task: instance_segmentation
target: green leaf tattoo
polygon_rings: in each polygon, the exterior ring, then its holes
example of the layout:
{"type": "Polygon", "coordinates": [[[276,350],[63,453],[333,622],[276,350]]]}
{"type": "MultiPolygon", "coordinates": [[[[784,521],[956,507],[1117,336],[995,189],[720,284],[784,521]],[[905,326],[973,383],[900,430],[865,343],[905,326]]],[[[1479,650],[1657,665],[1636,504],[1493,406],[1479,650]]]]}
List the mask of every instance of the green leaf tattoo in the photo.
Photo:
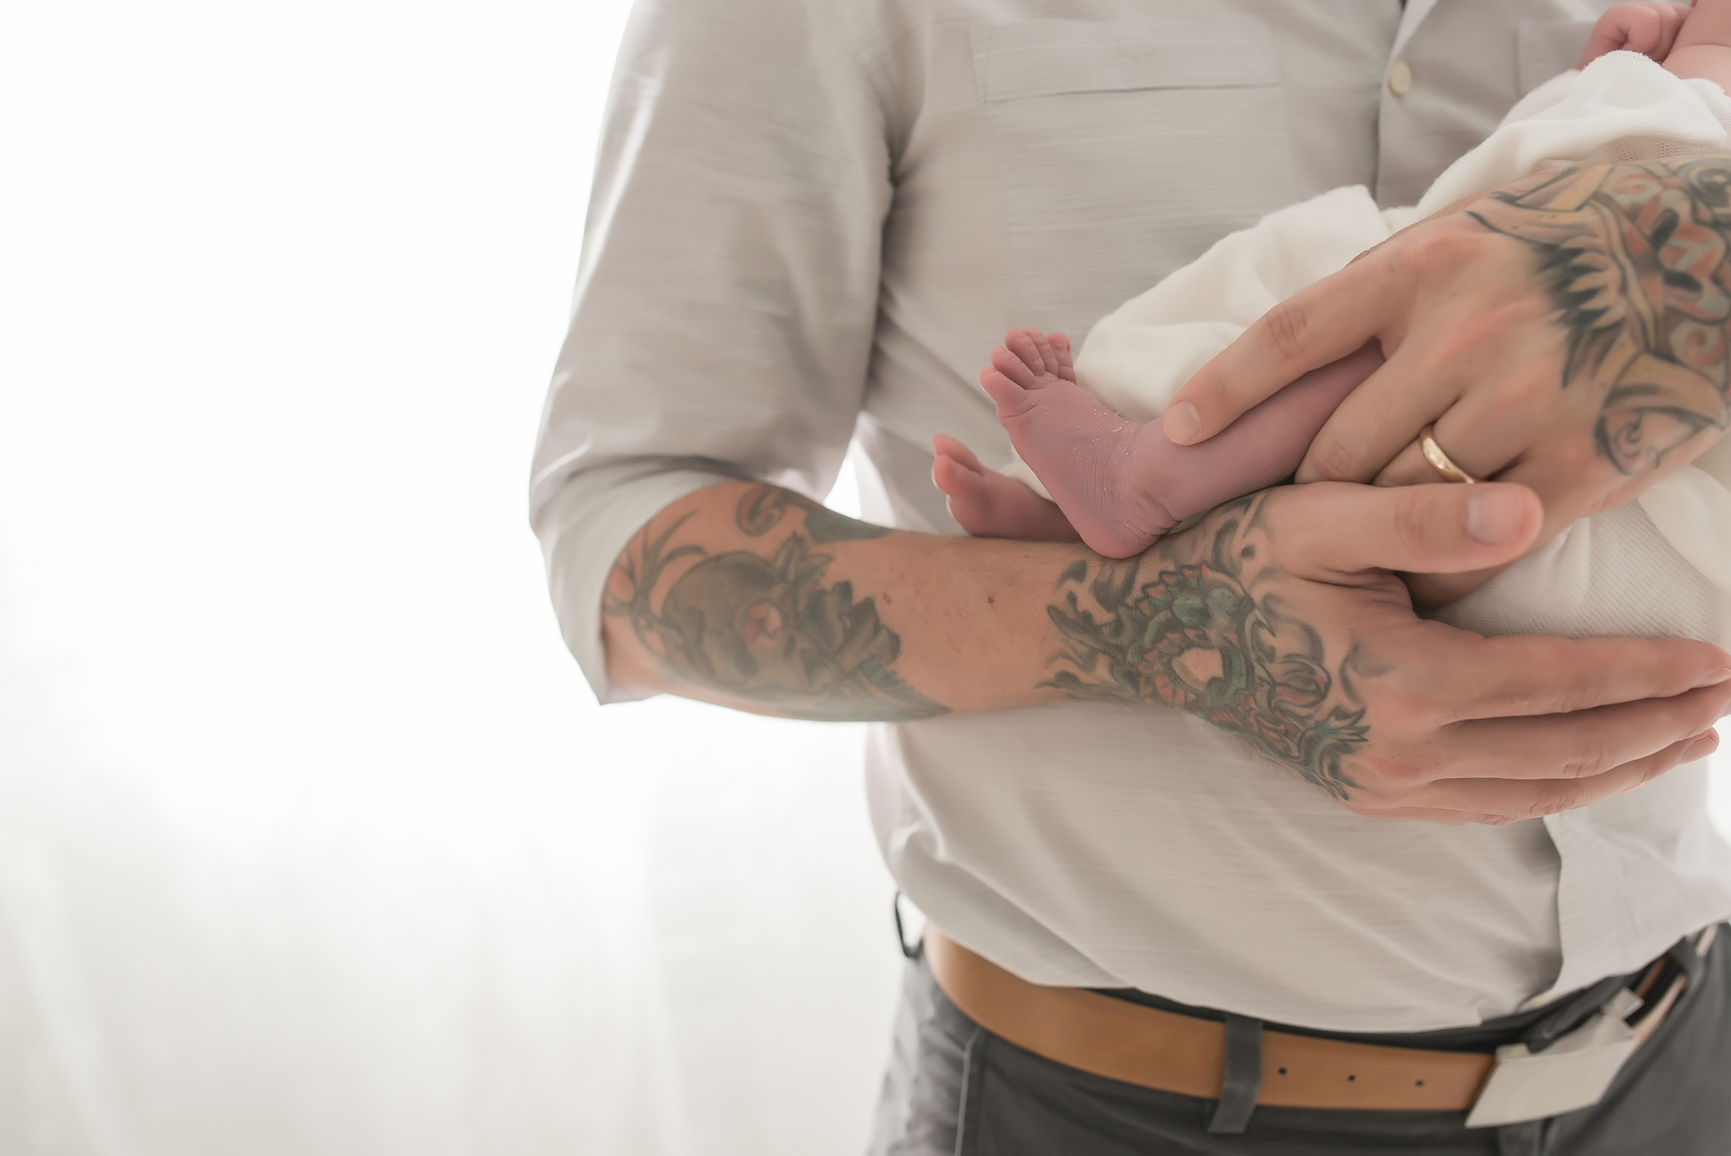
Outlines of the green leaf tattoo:
{"type": "Polygon", "coordinates": [[[892,669],[901,649],[900,637],[881,623],[872,597],[856,598],[851,582],[824,583],[833,556],[813,551],[812,545],[873,538],[890,531],[850,519],[775,487],[755,486],[746,491],[736,509],[736,524],[749,536],[763,536],[776,527],[790,510],[804,514],[802,524],[768,557],[742,549],[714,555],[691,543],[668,548],[689,515],[656,532],[647,527],[617,568],[630,594],[604,601],[603,613],[628,619],[640,639],[675,677],[811,720],[908,720],[932,717],[946,710],[905,683],[892,669]],[[700,558],[674,580],[656,609],[650,598],[674,560],[700,558]]]}
{"type": "Polygon", "coordinates": [[[761,536],[778,525],[788,510],[804,511],[805,516],[804,529],[814,543],[821,545],[878,538],[892,532],[887,528],[860,521],[835,512],[786,490],[766,485],[754,487],[743,496],[736,511],[736,521],[742,531],[751,536],[761,536]]]}
{"type": "Polygon", "coordinates": [[[1595,436],[1600,453],[1625,475],[1660,465],[1666,454],[1706,429],[1725,430],[1729,418],[1727,334],[1731,305],[1731,159],[1712,157],[1683,162],[1596,165],[1549,173],[1491,195],[1468,212],[1484,226],[1532,245],[1569,340],[1562,387],[1585,384],[1603,395],[1595,436]]]}
{"type": "Polygon", "coordinates": [[[1057,656],[1062,668],[1045,684],[1085,698],[1132,703],[1161,702],[1187,711],[1247,741],[1262,754],[1289,767],[1336,798],[1345,799],[1356,785],[1345,768],[1349,755],[1368,740],[1365,712],[1344,672],[1333,674],[1316,631],[1282,614],[1274,594],[1254,595],[1244,566],[1257,558],[1252,538],[1266,530],[1259,517],[1260,497],[1234,504],[1232,516],[1203,524],[1211,538],[1204,558],[1186,563],[1145,557],[1144,562],[1102,562],[1091,576],[1072,567],[1059,578],[1064,599],[1047,610],[1070,645],[1057,656]]]}

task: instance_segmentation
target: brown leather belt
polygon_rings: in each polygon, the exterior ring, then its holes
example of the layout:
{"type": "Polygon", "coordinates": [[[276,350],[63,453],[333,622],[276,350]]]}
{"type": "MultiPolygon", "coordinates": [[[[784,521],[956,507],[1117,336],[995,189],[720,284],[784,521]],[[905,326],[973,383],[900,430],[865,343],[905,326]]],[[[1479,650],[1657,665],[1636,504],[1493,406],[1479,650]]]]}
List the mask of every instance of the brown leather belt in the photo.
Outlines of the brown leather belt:
{"type": "MultiPolygon", "coordinates": [[[[1110,1079],[1203,1099],[1219,1099],[1225,1065],[1225,1028],[1221,1022],[1162,1010],[1080,988],[1045,987],[1024,981],[954,942],[928,924],[924,937],[926,959],[937,984],[961,1011],[989,1032],[1021,1048],[1061,1064],[1110,1079]]],[[[1494,1063],[1493,1055],[1382,1046],[1264,1029],[1262,1036],[1262,1079],[1255,1103],[1272,1106],[1373,1110],[1465,1110],[1472,1106],[1494,1063]]],[[[1633,1027],[1638,1046],[1658,1026],[1681,992],[1686,978],[1680,971],[1661,994],[1646,993],[1651,1010],[1633,1027]]],[[[1643,979],[1649,986],[1664,964],[1661,959],[1643,979]]]]}

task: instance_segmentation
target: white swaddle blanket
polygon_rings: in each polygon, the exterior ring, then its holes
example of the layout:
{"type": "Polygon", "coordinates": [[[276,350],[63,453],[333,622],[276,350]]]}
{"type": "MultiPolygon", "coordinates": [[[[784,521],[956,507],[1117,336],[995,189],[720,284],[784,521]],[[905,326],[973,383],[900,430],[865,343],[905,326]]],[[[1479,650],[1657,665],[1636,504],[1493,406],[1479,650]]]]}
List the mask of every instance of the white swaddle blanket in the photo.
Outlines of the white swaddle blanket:
{"type": "MultiPolygon", "coordinates": [[[[1617,51],[1544,84],[1519,103],[1491,136],[1445,171],[1417,206],[1381,210],[1363,186],[1337,189],[1270,215],[1250,228],[1226,237],[1201,257],[1103,318],[1088,335],[1075,361],[1080,382],[1119,412],[1139,422],[1156,417],[1187,378],[1276,303],[1329,274],[1400,229],[1461,199],[1549,167],[1687,156],[1726,150],[1731,134],[1731,98],[1710,81],[1677,79],[1647,57],[1617,51]]],[[[1483,633],[1688,636],[1731,645],[1731,439],[1724,439],[1700,458],[1654,484],[1635,502],[1577,522],[1437,617],[1483,633]]],[[[1020,459],[1004,471],[1046,493],[1020,459]]]]}

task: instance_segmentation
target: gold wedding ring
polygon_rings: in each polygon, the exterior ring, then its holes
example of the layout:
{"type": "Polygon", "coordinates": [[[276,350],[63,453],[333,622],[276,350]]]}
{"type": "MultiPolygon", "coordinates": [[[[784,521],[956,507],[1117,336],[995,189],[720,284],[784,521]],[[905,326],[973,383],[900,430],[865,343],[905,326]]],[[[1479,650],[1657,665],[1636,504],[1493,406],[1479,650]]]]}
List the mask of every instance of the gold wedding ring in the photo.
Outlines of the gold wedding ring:
{"type": "Polygon", "coordinates": [[[1443,450],[1434,439],[1434,423],[1429,423],[1421,430],[1419,440],[1422,452],[1429,463],[1448,481],[1472,484],[1482,481],[1460,468],[1443,450]]]}

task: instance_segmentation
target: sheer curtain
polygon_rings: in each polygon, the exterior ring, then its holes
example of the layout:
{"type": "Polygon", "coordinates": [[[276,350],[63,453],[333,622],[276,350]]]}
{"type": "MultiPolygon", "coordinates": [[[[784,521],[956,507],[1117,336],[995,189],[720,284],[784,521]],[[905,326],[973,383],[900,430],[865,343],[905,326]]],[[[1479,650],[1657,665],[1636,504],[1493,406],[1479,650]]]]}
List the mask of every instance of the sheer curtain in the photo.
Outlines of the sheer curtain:
{"type": "Polygon", "coordinates": [[[597,710],[559,642],[524,513],[529,449],[573,281],[595,131],[625,6],[503,0],[490,6],[318,0],[288,8],[180,0],[151,5],[68,0],[0,9],[0,723],[0,1151],[12,1156],[471,1156],[851,1153],[861,1150],[885,1052],[898,958],[888,925],[890,891],[864,817],[856,730],[760,720],[672,701],[597,710]]]}

